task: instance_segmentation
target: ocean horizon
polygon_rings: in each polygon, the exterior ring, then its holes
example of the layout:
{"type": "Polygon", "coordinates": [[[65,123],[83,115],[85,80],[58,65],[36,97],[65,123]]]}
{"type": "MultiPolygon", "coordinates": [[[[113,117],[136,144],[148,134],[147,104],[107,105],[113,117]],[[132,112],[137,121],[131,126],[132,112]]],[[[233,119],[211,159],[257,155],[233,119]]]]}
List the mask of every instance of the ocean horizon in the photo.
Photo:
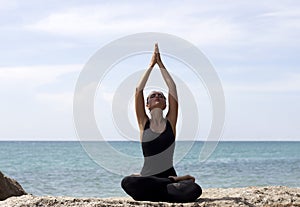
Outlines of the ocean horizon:
{"type": "MultiPolygon", "coordinates": [[[[77,141],[0,141],[0,169],[4,174],[17,180],[29,194],[41,196],[45,195],[81,197],[117,197],[126,195],[120,185],[122,178],[130,173],[138,173],[142,165],[142,152],[139,142],[127,141],[116,141],[100,142],[90,141],[94,148],[87,148],[84,143],[77,141]],[[120,155],[124,156],[126,160],[118,160],[107,151],[108,146],[120,155]],[[87,154],[92,154],[91,149],[99,154],[98,159],[87,154]],[[131,156],[139,159],[135,164],[130,163],[131,156]]],[[[199,156],[205,141],[177,141],[175,150],[174,163],[178,175],[190,174],[196,178],[196,182],[203,188],[230,188],[252,186],[277,186],[300,187],[300,141],[220,141],[211,155],[204,161],[200,161],[199,156]]]]}

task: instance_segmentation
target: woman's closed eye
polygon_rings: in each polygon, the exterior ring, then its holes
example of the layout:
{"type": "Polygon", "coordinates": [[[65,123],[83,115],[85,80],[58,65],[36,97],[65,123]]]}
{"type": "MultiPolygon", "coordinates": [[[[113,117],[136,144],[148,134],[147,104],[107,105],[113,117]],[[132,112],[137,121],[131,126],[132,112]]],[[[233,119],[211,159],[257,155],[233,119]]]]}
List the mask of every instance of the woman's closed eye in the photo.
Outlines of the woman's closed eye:
{"type": "Polygon", "coordinates": [[[151,94],[150,97],[151,98],[155,98],[157,96],[159,98],[164,98],[163,94],[157,93],[153,93],[155,94],[151,94]]]}

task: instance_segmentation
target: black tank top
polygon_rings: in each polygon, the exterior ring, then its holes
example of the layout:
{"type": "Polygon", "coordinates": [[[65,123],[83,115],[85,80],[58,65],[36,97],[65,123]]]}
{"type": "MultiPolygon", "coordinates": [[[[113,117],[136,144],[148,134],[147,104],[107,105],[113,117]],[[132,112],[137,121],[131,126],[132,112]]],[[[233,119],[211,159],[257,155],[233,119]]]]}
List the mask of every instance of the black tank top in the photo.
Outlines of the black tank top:
{"type": "Polygon", "coordinates": [[[165,130],[161,133],[153,132],[150,128],[150,120],[148,120],[145,125],[142,140],[142,147],[144,158],[144,164],[141,173],[142,176],[154,176],[161,177],[176,176],[176,172],[173,166],[173,157],[175,146],[175,137],[170,123],[167,119],[165,130]]]}

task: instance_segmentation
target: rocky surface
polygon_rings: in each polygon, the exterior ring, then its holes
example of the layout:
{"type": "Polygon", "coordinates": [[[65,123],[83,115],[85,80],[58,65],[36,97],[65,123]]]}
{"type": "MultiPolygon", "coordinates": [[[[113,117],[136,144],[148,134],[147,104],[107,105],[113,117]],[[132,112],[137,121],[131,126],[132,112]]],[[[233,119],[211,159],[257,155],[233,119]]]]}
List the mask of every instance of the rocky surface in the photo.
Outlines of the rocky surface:
{"type": "Polygon", "coordinates": [[[211,189],[203,189],[203,193],[197,201],[192,203],[181,203],[151,202],[143,202],[135,201],[129,197],[115,198],[83,198],[61,197],[41,197],[29,195],[26,195],[18,197],[12,197],[0,202],[0,207],[7,207],[11,206],[18,207],[33,207],[31,206],[60,207],[64,206],[71,207],[99,207],[103,206],[110,207],[118,207],[122,206],[131,207],[135,206],[152,207],[156,206],[165,207],[171,207],[182,206],[186,207],[195,206],[220,206],[224,207],[228,206],[232,207],[237,206],[245,206],[249,207],[260,206],[300,206],[300,188],[290,188],[281,186],[275,187],[257,187],[235,188],[221,189],[217,188],[211,189]]]}
{"type": "Polygon", "coordinates": [[[0,170],[0,201],[4,200],[12,196],[17,196],[26,195],[26,193],[19,183],[15,180],[5,176],[0,170]]]}

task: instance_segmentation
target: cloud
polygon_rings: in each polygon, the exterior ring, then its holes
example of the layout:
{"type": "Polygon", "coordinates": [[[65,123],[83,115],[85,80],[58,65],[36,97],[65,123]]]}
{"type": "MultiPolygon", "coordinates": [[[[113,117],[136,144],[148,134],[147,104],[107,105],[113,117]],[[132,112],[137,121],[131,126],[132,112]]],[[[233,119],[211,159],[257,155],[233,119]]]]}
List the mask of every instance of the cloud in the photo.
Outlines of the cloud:
{"type": "Polygon", "coordinates": [[[11,10],[17,7],[17,2],[13,0],[1,0],[0,3],[0,10],[4,10],[8,11],[6,10],[11,10]]]}
{"type": "MultiPolygon", "coordinates": [[[[268,0],[261,2],[227,0],[217,0],[212,2],[198,1],[191,1],[153,2],[127,1],[71,3],[52,2],[50,7],[46,3],[40,4],[35,0],[25,3],[3,0],[0,5],[2,21],[1,33],[3,37],[0,43],[3,47],[1,59],[2,65],[9,65],[0,67],[0,94],[4,97],[1,105],[4,113],[2,122],[7,130],[7,134],[18,133],[22,136],[32,137],[38,127],[29,131],[20,131],[23,125],[30,118],[38,123],[45,117],[54,117],[55,122],[70,117],[76,79],[84,64],[69,64],[73,62],[85,62],[89,55],[99,47],[99,42],[111,41],[122,36],[140,32],[162,32],[176,35],[189,41],[205,51],[214,61],[224,87],[225,95],[229,95],[229,100],[237,100],[231,112],[239,126],[233,126],[228,138],[234,135],[237,129],[244,129],[247,124],[241,121],[247,116],[249,123],[255,125],[255,113],[264,114],[265,109],[269,109],[274,116],[285,107],[297,111],[298,99],[293,99],[295,94],[299,94],[300,88],[300,75],[298,71],[298,63],[300,26],[300,10],[299,3],[295,1],[280,1],[268,0]],[[248,112],[245,107],[245,117],[241,116],[238,110],[241,105],[249,106],[248,101],[240,100],[245,96],[249,96],[254,106],[252,111],[248,112]],[[258,108],[256,103],[264,102],[266,93],[279,102],[271,102],[273,107],[258,108]],[[15,117],[10,121],[11,125],[7,124],[7,117],[15,117]],[[282,98],[286,104],[278,104],[282,98]],[[15,64],[22,65],[17,67],[8,67],[15,64]],[[55,65],[45,65],[48,63],[60,63],[55,65]],[[20,120],[17,128],[13,125],[20,120]],[[287,93],[292,93],[293,97],[288,97],[287,93]],[[288,103],[294,103],[295,107],[291,107],[288,103]],[[251,97],[248,93],[253,93],[251,97]]],[[[296,128],[286,126],[299,122],[297,115],[285,125],[277,124],[271,119],[267,122],[270,127],[262,130],[262,134],[272,133],[276,138],[290,133],[298,135],[296,128]],[[271,132],[272,128],[278,129],[282,126],[282,133],[271,132]]],[[[98,93],[96,106],[106,111],[113,98],[114,92],[102,88],[98,93]]],[[[52,132],[53,128],[50,123],[48,132],[40,132],[56,138],[62,135],[58,132],[52,132]]],[[[241,131],[238,137],[246,136],[258,136],[251,127],[251,131],[241,131]]],[[[92,83],[84,89],[83,94],[88,93],[97,83],[92,83]]],[[[62,132],[70,126],[59,123],[62,132]]],[[[291,119],[285,119],[282,113],[283,122],[291,119]]],[[[141,67],[145,66],[142,60],[141,67]]]]}
{"type": "MultiPolygon", "coordinates": [[[[171,8],[169,3],[162,2],[158,5],[152,2],[148,2],[144,3],[136,2],[129,4],[125,2],[118,2],[83,5],[75,5],[72,7],[59,10],[55,10],[34,22],[29,22],[23,25],[23,29],[29,32],[54,36],[58,36],[68,41],[72,41],[76,44],[80,44],[88,42],[93,43],[101,41],[101,43],[113,40],[129,34],[144,32],[160,32],[174,34],[189,41],[205,51],[211,57],[225,62],[242,61],[247,61],[251,63],[255,61],[276,61],[280,59],[299,43],[300,27],[300,13],[297,8],[293,4],[276,1],[267,1],[267,3],[226,1],[221,1],[208,2],[202,3],[198,1],[188,1],[183,4],[181,1],[174,1],[171,8]]],[[[295,56],[290,54],[289,59],[295,56]]]]}
{"type": "Polygon", "coordinates": [[[8,67],[0,67],[0,94],[6,101],[1,104],[3,108],[9,105],[12,107],[21,99],[26,98],[26,104],[24,103],[17,106],[22,112],[22,107],[25,112],[29,108],[43,108],[43,114],[51,113],[49,111],[59,112],[61,114],[69,113],[72,111],[74,87],[76,82],[76,78],[73,80],[74,74],[79,73],[83,66],[79,64],[70,64],[68,65],[40,65],[30,66],[8,67]]]}
{"type": "Polygon", "coordinates": [[[229,82],[223,84],[224,90],[228,92],[232,91],[235,92],[245,92],[266,93],[279,93],[300,92],[300,73],[291,73],[291,72],[286,74],[282,77],[278,79],[268,80],[264,82],[260,82],[256,83],[252,82],[251,83],[247,82],[243,83],[229,82]]]}
{"type": "Polygon", "coordinates": [[[80,64],[70,64],[68,65],[37,65],[29,66],[7,67],[0,67],[0,85],[6,85],[4,86],[14,87],[22,85],[25,87],[31,86],[32,87],[37,87],[46,84],[52,83],[58,80],[58,78],[66,74],[75,72],[79,72],[84,66],[80,64]]]}
{"type": "MultiPolygon", "coordinates": [[[[64,11],[54,12],[45,18],[40,20],[37,22],[29,25],[25,25],[25,28],[35,30],[39,30],[47,32],[52,33],[71,36],[85,35],[86,36],[96,36],[103,32],[106,33],[120,31],[121,23],[120,16],[125,16],[130,13],[127,4],[120,5],[113,7],[110,5],[106,4],[100,5],[86,6],[75,8],[68,9],[64,11]]],[[[129,21],[127,17],[124,21],[129,21]]]]}
{"type": "Polygon", "coordinates": [[[73,103],[73,92],[67,92],[63,93],[38,93],[36,96],[36,98],[40,103],[48,105],[48,109],[49,107],[51,108],[56,110],[54,111],[63,112],[68,112],[72,111],[73,103]]]}
{"type": "Polygon", "coordinates": [[[283,45],[288,46],[286,45],[293,46],[297,42],[299,42],[299,38],[297,38],[300,34],[300,9],[292,7],[284,8],[284,7],[279,9],[267,11],[258,15],[253,19],[255,23],[252,28],[256,31],[252,36],[256,35],[254,41],[258,43],[272,43],[275,45],[283,45]]]}
{"type": "Polygon", "coordinates": [[[162,9],[163,7],[158,7],[154,4],[140,4],[132,5],[117,3],[119,4],[107,4],[79,7],[53,13],[43,19],[31,24],[24,25],[25,29],[33,31],[41,31],[53,34],[73,37],[78,38],[87,38],[111,35],[130,34],[140,32],[156,31],[177,34],[202,44],[222,44],[231,42],[240,36],[240,32],[237,24],[229,19],[217,15],[213,17],[210,15],[201,15],[201,10],[205,11],[210,8],[200,8],[193,5],[186,4],[183,10],[182,4],[176,3],[172,5],[172,9],[162,9]]]}

